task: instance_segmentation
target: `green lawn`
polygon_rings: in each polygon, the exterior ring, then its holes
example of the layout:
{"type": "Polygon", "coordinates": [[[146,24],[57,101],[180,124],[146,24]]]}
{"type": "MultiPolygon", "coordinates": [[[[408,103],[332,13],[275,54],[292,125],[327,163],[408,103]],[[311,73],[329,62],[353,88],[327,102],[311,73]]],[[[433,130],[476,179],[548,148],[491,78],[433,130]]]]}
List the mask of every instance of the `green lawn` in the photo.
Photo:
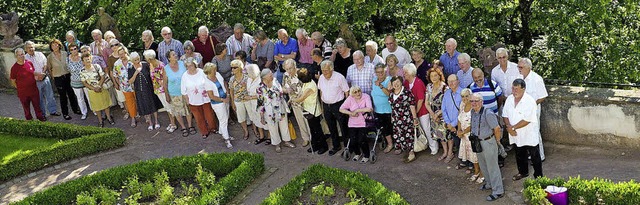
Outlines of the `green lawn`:
{"type": "Polygon", "coordinates": [[[28,153],[35,149],[51,145],[59,141],[58,139],[47,139],[43,138],[27,137],[10,134],[4,133],[0,133],[0,159],[1,157],[0,165],[3,165],[10,161],[11,159],[21,155],[22,154],[28,153]]]}

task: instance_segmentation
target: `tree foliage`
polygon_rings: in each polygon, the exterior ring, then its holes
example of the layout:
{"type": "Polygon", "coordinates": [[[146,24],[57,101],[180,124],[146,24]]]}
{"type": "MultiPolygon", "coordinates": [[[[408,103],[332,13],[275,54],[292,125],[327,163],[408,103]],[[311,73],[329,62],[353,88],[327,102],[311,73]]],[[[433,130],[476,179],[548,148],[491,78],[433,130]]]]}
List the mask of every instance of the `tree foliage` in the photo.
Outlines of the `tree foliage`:
{"type": "Polygon", "coordinates": [[[140,33],[148,28],[159,38],[159,31],[164,26],[172,27],[174,38],[184,41],[195,37],[198,26],[203,25],[214,28],[223,23],[230,25],[241,22],[249,32],[260,29],[265,31],[274,39],[279,28],[286,28],[292,35],[297,28],[304,28],[310,31],[320,31],[332,40],[338,36],[340,23],[348,23],[361,46],[366,40],[373,40],[382,45],[385,34],[394,34],[401,45],[406,48],[420,48],[425,52],[427,61],[436,58],[444,51],[444,41],[448,38],[457,38],[459,51],[475,56],[478,49],[491,46],[499,42],[505,44],[513,53],[511,60],[516,61],[518,57],[531,57],[534,63],[534,69],[547,78],[577,81],[593,81],[617,83],[640,83],[640,72],[636,62],[640,61],[640,5],[637,0],[564,0],[560,1],[540,0],[497,1],[493,0],[300,0],[215,0],[211,1],[183,0],[150,1],[145,0],[70,0],[26,0],[0,2],[0,11],[18,11],[21,15],[21,26],[19,35],[28,39],[64,38],[66,30],[75,30],[83,42],[91,41],[90,32],[95,26],[97,8],[101,6],[117,20],[122,37],[121,41],[140,48],[140,33]]]}

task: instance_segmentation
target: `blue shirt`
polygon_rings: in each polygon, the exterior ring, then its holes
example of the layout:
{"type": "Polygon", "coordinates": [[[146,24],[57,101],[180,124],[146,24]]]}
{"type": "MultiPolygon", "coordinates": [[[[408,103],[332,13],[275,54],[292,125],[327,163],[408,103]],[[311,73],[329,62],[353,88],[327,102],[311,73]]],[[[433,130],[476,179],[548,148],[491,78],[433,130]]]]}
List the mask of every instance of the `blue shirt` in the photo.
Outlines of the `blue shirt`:
{"type": "MultiPolygon", "coordinates": [[[[286,45],[281,41],[276,42],[274,50],[274,55],[289,55],[289,54],[298,52],[298,44],[296,40],[290,37],[286,45]]],[[[282,65],[283,61],[282,61],[277,62],[282,65]]]]}
{"type": "Polygon", "coordinates": [[[178,61],[178,68],[179,68],[177,72],[172,71],[172,70],[169,64],[166,64],[164,69],[168,80],[167,85],[168,83],[168,88],[165,88],[169,93],[170,96],[181,96],[181,84],[182,76],[187,70],[183,61],[178,61]]]}
{"type": "Polygon", "coordinates": [[[457,90],[453,91],[451,89],[447,89],[444,94],[442,104],[442,108],[443,118],[445,123],[453,126],[457,126],[458,120],[458,115],[460,107],[462,101],[461,94],[462,88],[458,86],[457,90]]]}
{"type": "Polygon", "coordinates": [[[455,74],[460,70],[457,57],[458,57],[460,53],[458,51],[454,51],[454,55],[451,57],[446,51],[445,53],[441,55],[439,59],[442,64],[444,67],[443,71],[445,75],[445,76],[449,76],[451,74],[455,74]]]}
{"type": "MultiPolygon", "coordinates": [[[[389,96],[384,93],[381,88],[374,84],[378,80],[377,76],[374,76],[372,82],[372,87],[371,96],[373,100],[374,110],[375,113],[384,114],[390,114],[391,112],[391,106],[389,102],[389,96]]],[[[390,75],[385,77],[387,78],[380,84],[384,87],[387,87],[391,79],[390,75]]]]}
{"type": "Polygon", "coordinates": [[[491,88],[488,83],[490,82],[487,79],[484,80],[484,85],[481,87],[477,86],[475,82],[474,82],[470,87],[473,93],[479,93],[483,98],[483,105],[486,109],[490,109],[491,110],[495,113],[499,112],[498,111],[497,97],[501,96],[502,95],[502,91],[501,89],[496,82],[491,80],[490,83],[494,84],[494,90],[491,90],[491,88]]]}
{"type": "Polygon", "coordinates": [[[459,87],[466,88],[473,83],[473,79],[472,72],[474,68],[470,67],[466,73],[462,70],[457,71],[457,74],[456,74],[459,80],[459,87]]]}

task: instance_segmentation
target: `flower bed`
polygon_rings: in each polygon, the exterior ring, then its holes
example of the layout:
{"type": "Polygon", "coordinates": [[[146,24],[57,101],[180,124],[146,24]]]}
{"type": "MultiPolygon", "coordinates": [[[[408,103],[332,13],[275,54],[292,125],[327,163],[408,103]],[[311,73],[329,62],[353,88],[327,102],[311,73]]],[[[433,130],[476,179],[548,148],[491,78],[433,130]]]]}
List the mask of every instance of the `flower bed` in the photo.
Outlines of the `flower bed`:
{"type": "Polygon", "coordinates": [[[0,181],[6,181],[12,178],[69,160],[98,152],[123,146],[126,140],[124,132],[122,130],[110,128],[100,128],[70,124],[19,120],[10,118],[0,117],[0,132],[14,134],[18,136],[29,136],[41,138],[50,138],[63,140],[50,146],[35,149],[28,153],[22,154],[13,158],[0,166],[0,181]]]}
{"type": "Polygon", "coordinates": [[[320,164],[316,164],[311,166],[301,174],[292,179],[289,183],[273,192],[261,203],[265,205],[297,204],[304,191],[322,182],[344,188],[354,192],[364,200],[373,204],[410,204],[397,193],[384,187],[381,183],[371,179],[365,175],[358,172],[353,172],[335,168],[331,168],[320,164]]]}
{"type": "Polygon", "coordinates": [[[166,159],[156,159],[133,164],[116,167],[74,180],[57,185],[41,192],[36,193],[15,204],[71,204],[75,202],[78,196],[85,192],[93,190],[119,190],[135,177],[141,182],[152,181],[160,173],[166,172],[165,176],[172,180],[194,180],[199,166],[216,176],[224,176],[217,181],[208,189],[204,190],[193,200],[193,204],[226,204],[264,171],[264,159],[262,155],[243,152],[236,153],[202,154],[190,156],[185,156],[166,159]]]}
{"type": "Polygon", "coordinates": [[[579,177],[575,178],[571,177],[567,180],[559,177],[554,179],[550,179],[546,177],[541,177],[534,179],[529,179],[525,180],[523,194],[528,204],[551,204],[546,198],[547,194],[543,189],[550,185],[566,187],[569,201],[570,204],[640,204],[640,184],[634,181],[615,183],[607,179],[595,178],[591,180],[586,180],[579,177]]]}

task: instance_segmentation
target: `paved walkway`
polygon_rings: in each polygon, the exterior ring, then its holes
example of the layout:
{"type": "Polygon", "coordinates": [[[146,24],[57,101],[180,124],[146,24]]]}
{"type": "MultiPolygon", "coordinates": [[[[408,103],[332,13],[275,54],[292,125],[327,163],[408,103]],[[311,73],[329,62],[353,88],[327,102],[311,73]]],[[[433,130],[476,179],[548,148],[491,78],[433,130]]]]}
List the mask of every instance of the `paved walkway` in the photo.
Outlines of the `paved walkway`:
{"type": "MultiPolygon", "coordinates": [[[[92,155],[58,165],[0,185],[0,204],[16,201],[51,186],[112,167],[155,158],[218,152],[232,152],[240,150],[264,154],[266,167],[270,170],[264,179],[255,183],[250,191],[235,199],[241,204],[259,204],[269,193],[282,186],[310,165],[318,163],[329,165],[333,167],[362,172],[379,181],[389,188],[396,191],[412,204],[523,204],[521,180],[514,183],[510,178],[517,172],[514,158],[511,152],[505,166],[502,170],[507,197],[488,203],[484,199],[490,192],[478,190],[479,185],[465,180],[468,176],[462,171],[454,169],[456,160],[448,164],[438,161],[437,157],[424,153],[419,153],[416,161],[409,164],[402,163],[400,156],[380,153],[378,162],[374,164],[360,164],[352,162],[346,162],[337,156],[330,157],[326,154],[320,156],[308,154],[305,148],[283,148],[283,153],[276,153],[272,146],[254,145],[250,141],[242,141],[242,132],[238,124],[230,126],[230,134],[238,139],[233,142],[234,147],[231,151],[225,147],[221,136],[215,135],[204,140],[197,136],[182,137],[177,133],[170,135],[163,132],[150,132],[141,124],[136,128],[130,128],[128,121],[123,121],[120,109],[116,108],[114,114],[117,121],[115,127],[123,129],[127,136],[127,144],[122,148],[92,155]]],[[[546,144],[547,158],[543,166],[544,174],[551,177],[560,176],[566,177],[580,175],[584,178],[601,177],[618,181],[639,180],[640,160],[640,151],[628,150],[610,150],[586,147],[546,144]]],[[[0,116],[5,116],[24,119],[17,96],[0,91],[0,116]]],[[[66,122],[60,117],[49,117],[50,121],[72,123],[83,125],[97,125],[96,116],[91,116],[86,120],[80,120],[79,116],[73,115],[74,119],[66,122]]],[[[165,127],[168,122],[167,115],[161,112],[161,124],[165,127]]],[[[300,146],[302,140],[298,139],[295,143],[300,146]]]]}

